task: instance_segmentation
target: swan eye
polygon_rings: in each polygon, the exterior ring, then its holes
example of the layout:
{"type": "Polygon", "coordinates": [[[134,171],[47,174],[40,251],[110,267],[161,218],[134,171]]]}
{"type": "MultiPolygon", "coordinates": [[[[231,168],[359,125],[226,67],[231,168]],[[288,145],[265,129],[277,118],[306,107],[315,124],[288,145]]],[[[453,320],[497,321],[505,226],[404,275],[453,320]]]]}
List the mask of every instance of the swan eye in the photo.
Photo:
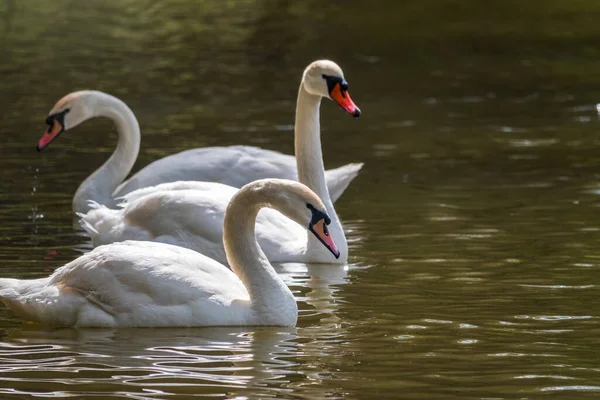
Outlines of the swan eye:
{"type": "Polygon", "coordinates": [[[53,127],[54,123],[54,119],[50,117],[49,116],[46,120],[46,123],[48,126],[47,132],[50,133],[53,127]]]}
{"type": "Polygon", "coordinates": [[[324,220],[325,224],[326,225],[330,225],[331,221],[330,217],[324,212],[317,209],[312,205],[312,204],[308,203],[306,204],[307,208],[311,211],[311,220],[309,226],[311,226],[316,225],[319,221],[324,220]]]}
{"type": "Polygon", "coordinates": [[[49,125],[49,130],[53,127],[55,120],[58,120],[64,127],[64,120],[65,116],[70,110],[70,108],[67,108],[62,111],[52,114],[47,117],[45,121],[46,124],[49,125]]]}
{"type": "Polygon", "coordinates": [[[343,92],[348,90],[348,84],[345,80],[340,77],[335,76],[331,76],[323,74],[322,76],[325,80],[327,85],[329,94],[331,94],[334,89],[338,84],[340,85],[340,89],[343,95],[343,92]]]}

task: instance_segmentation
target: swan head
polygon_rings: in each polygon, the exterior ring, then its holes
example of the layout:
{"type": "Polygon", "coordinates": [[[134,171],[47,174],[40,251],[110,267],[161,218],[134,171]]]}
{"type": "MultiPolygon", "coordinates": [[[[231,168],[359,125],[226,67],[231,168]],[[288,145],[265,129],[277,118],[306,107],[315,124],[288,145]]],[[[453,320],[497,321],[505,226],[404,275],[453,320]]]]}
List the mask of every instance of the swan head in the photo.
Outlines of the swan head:
{"type": "Polygon", "coordinates": [[[51,110],[46,119],[47,128],[39,142],[37,148],[38,151],[42,151],[46,147],[63,132],[76,126],[88,119],[94,116],[94,109],[95,99],[97,96],[95,91],[77,91],[69,94],[60,99],[51,110]]]}
{"type": "MultiPolygon", "coordinates": [[[[251,200],[247,199],[241,201],[255,204],[259,207],[269,207],[275,209],[307,229],[337,258],[341,255],[330,233],[329,227],[331,220],[322,201],[313,191],[303,184],[296,181],[281,179],[261,179],[248,184],[241,189],[235,197],[255,197],[251,200]]],[[[230,206],[235,201],[231,199],[230,206]]]]}
{"type": "Polygon", "coordinates": [[[336,102],[345,110],[356,118],[360,116],[361,111],[352,101],[348,92],[348,83],[344,78],[343,72],[339,66],[332,61],[326,60],[319,60],[312,63],[305,69],[302,82],[306,91],[314,95],[328,98],[336,102]]]}

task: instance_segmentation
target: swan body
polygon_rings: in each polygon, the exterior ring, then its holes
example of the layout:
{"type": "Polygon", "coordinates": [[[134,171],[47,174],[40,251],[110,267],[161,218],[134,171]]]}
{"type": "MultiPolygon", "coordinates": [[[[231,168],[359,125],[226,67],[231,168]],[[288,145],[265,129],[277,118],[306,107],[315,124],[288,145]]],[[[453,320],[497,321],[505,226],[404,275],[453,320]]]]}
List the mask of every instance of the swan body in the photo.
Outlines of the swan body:
{"type": "Polygon", "coordinates": [[[331,253],[339,254],[325,227],[330,220],[320,199],[309,189],[297,182],[271,179],[255,181],[238,191],[229,204],[224,226],[224,241],[231,270],[211,258],[188,249],[161,243],[137,241],[127,241],[98,247],[57,270],[47,278],[28,280],[0,278],[0,299],[10,309],[24,319],[53,325],[83,327],[135,327],[269,325],[294,326],[297,320],[297,305],[291,292],[274,270],[259,247],[254,236],[254,224],[257,214],[262,207],[273,207],[309,229],[331,253]]]}
{"type": "MultiPolygon", "coordinates": [[[[172,244],[192,249],[225,263],[225,252],[221,239],[225,209],[237,188],[212,182],[196,182],[182,181],[162,184],[133,191],[124,196],[122,208],[114,210],[97,203],[89,204],[93,209],[85,214],[80,214],[82,226],[91,235],[94,246],[125,240],[149,240],[172,244]]],[[[340,105],[357,117],[361,112],[350,99],[341,68],[331,61],[318,61],[309,65],[304,73],[298,96],[295,129],[295,142],[296,160],[299,173],[298,180],[308,186],[322,199],[332,220],[332,234],[340,252],[340,258],[335,258],[301,227],[274,210],[264,210],[258,217],[256,231],[259,242],[270,262],[346,263],[348,256],[347,242],[341,224],[334,208],[325,177],[320,140],[319,116],[320,98],[332,96],[336,97],[334,90],[343,90],[344,101],[340,101],[340,105]],[[331,84],[328,79],[333,79],[336,84],[331,84]]]]}
{"type": "MultiPolygon", "coordinates": [[[[124,240],[142,240],[166,243],[194,250],[222,263],[227,262],[223,240],[223,225],[225,212],[228,204],[239,189],[212,182],[182,181],[164,184],[135,191],[125,196],[123,208],[111,209],[99,204],[92,204],[93,209],[81,217],[82,227],[90,234],[94,247],[124,240]]],[[[341,253],[340,257],[336,259],[318,243],[309,244],[310,237],[303,228],[274,209],[262,209],[256,220],[256,237],[263,251],[271,262],[343,263],[347,258],[347,248],[342,232],[331,232],[341,253]]]]}
{"type": "MultiPolygon", "coordinates": [[[[202,148],[184,151],[158,160],[150,164],[125,181],[137,158],[140,146],[140,128],[136,118],[131,109],[122,101],[111,95],[97,91],[86,90],[71,93],[59,100],[50,112],[46,120],[48,128],[40,140],[37,147],[40,152],[66,130],[71,129],[88,119],[100,116],[108,117],[114,121],[119,135],[117,147],[109,159],[80,185],[73,198],[72,208],[74,212],[87,212],[89,199],[112,208],[118,203],[116,199],[134,190],[163,183],[183,180],[210,181],[222,183],[239,188],[252,181],[264,178],[277,178],[297,180],[298,176],[295,157],[277,152],[250,146],[237,146],[202,148]]],[[[333,201],[338,199],[362,167],[362,163],[346,165],[326,172],[326,181],[333,201]]]]}
{"type": "Polygon", "coordinates": [[[192,326],[196,320],[208,325],[231,325],[236,319],[241,325],[252,324],[247,308],[249,298],[247,290],[236,275],[216,262],[193,251],[179,247],[150,242],[127,241],[99,247],[64,266],[47,278],[32,280],[0,279],[0,298],[12,310],[24,319],[53,325],[87,327],[177,326],[192,326]],[[227,291],[218,290],[225,281],[229,287],[227,291]]]}

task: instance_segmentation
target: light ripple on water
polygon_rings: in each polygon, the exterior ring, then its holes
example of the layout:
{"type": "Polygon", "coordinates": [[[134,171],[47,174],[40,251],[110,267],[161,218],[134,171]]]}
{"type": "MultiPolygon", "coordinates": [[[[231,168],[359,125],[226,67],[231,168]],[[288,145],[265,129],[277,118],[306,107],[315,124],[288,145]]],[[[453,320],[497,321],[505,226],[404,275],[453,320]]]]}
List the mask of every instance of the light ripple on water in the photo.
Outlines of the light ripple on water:
{"type": "MultiPolygon", "coordinates": [[[[277,357],[297,351],[293,331],[287,332],[265,330],[235,334],[226,329],[212,330],[182,330],[158,329],[124,332],[108,330],[104,332],[72,332],[68,330],[49,332],[55,339],[72,335],[80,337],[83,343],[69,339],[63,339],[67,344],[49,346],[3,343],[0,347],[0,354],[3,359],[0,382],[10,382],[12,389],[0,392],[15,393],[30,387],[44,385],[65,385],[81,387],[85,393],[92,394],[86,387],[104,384],[145,388],[161,388],[160,393],[169,393],[169,387],[178,387],[177,391],[186,386],[220,388],[224,390],[242,388],[256,380],[275,379],[293,372],[287,370],[297,363],[277,357]],[[183,341],[191,345],[172,347],[152,344],[152,342],[183,341]],[[96,348],[97,352],[80,352],[81,347],[96,348]],[[213,340],[217,337],[235,339],[231,341],[213,340]]],[[[33,338],[21,339],[15,338],[20,342],[34,340],[43,340],[44,332],[33,332],[33,338]]],[[[47,392],[40,390],[37,395],[56,395],[57,391],[47,392]]]]}
{"type": "Polygon", "coordinates": [[[539,390],[543,392],[548,392],[553,391],[551,392],[578,391],[600,391],[600,386],[580,385],[575,385],[571,386],[560,386],[546,387],[539,390]]]}

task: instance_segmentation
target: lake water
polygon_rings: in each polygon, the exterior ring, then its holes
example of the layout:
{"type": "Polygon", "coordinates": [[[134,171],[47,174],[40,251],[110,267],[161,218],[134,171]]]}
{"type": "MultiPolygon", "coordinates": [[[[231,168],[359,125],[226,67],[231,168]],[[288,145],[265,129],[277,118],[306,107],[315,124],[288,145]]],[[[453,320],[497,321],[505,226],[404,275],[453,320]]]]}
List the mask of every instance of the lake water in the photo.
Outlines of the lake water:
{"type": "Polygon", "coordinates": [[[294,105],[302,70],[312,60],[329,57],[343,66],[352,97],[364,114],[355,121],[328,100],[322,106],[322,135],[326,167],[362,161],[365,167],[336,205],[350,241],[350,265],[344,266],[286,264],[277,267],[299,301],[300,317],[295,329],[265,328],[94,330],[55,329],[23,323],[5,308],[0,308],[0,399],[43,397],[166,399],[201,397],[221,398],[360,399],[478,399],[597,398],[600,394],[600,315],[597,310],[600,272],[600,139],[596,103],[600,102],[600,4],[593,1],[345,1],[139,1],[0,1],[0,133],[0,277],[42,277],[90,248],[88,237],[74,230],[70,199],[80,182],[107,158],[117,142],[114,127],[105,119],[92,120],[65,134],[41,154],[34,151],[48,111],[60,97],[75,89],[98,89],[118,96],[132,108],[142,125],[142,149],[135,169],[161,157],[187,148],[248,143],[292,154],[294,105]]]}

